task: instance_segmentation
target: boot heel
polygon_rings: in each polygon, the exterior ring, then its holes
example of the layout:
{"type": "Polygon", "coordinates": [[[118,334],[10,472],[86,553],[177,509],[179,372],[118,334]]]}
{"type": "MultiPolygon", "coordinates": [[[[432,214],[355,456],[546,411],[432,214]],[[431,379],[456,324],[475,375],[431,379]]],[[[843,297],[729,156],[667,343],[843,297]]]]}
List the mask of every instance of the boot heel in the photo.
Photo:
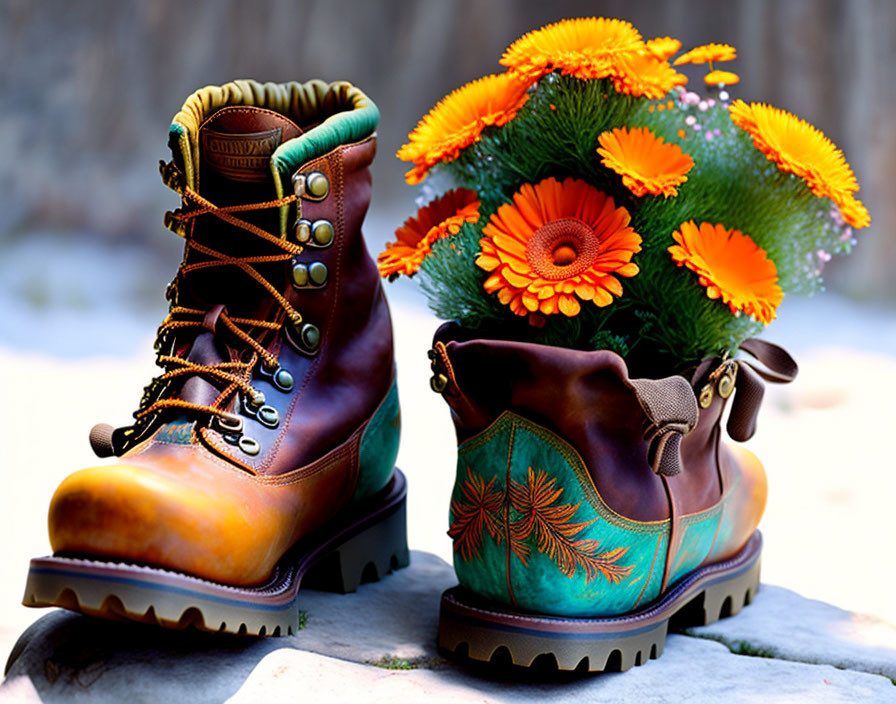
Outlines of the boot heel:
{"type": "Polygon", "coordinates": [[[750,569],[735,579],[718,583],[707,588],[703,595],[702,611],[702,619],[697,619],[696,625],[709,625],[723,618],[735,615],[745,606],[751,603],[759,588],[761,562],[757,559],[750,569]]]}
{"type": "Polygon", "coordinates": [[[393,571],[410,565],[406,534],[406,500],[402,499],[399,505],[391,512],[348,539],[319,560],[303,577],[303,587],[341,593],[355,592],[359,584],[378,581],[393,571]]]}

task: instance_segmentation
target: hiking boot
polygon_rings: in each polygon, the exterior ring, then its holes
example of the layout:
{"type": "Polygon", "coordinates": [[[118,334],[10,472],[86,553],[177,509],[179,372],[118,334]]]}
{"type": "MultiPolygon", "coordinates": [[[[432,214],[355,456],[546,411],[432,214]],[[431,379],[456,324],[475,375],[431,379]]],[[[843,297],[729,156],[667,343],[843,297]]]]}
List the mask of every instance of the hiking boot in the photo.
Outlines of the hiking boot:
{"type": "Polygon", "coordinates": [[[131,427],[96,426],[89,437],[96,453],[118,461],[71,474],[57,489],[48,511],[52,557],[33,559],[23,602],[29,606],[59,606],[92,615],[233,633],[287,635],[298,628],[297,594],[300,582],[347,592],[408,563],[405,524],[406,479],[395,467],[400,427],[390,316],[376,268],[365,247],[360,228],[369,204],[378,110],[368,97],[348,83],[264,84],[245,80],[201,89],[189,97],[169,128],[173,161],[160,165],[164,182],[182,196],[182,208],[166,215],[166,226],[185,238],[184,259],[167,293],[171,311],[159,329],[156,347],[162,372],[146,389],[131,427]]]}
{"type": "Polygon", "coordinates": [[[683,376],[631,380],[624,360],[611,351],[582,351],[504,340],[477,339],[450,323],[438,330],[433,352],[433,388],[445,395],[458,433],[457,476],[449,513],[458,585],[442,596],[439,641],[441,649],[481,661],[497,660],[527,667],[546,660],[563,670],[625,670],[662,654],[668,626],[701,625],[735,613],[751,601],[759,585],[761,537],[756,529],[766,502],[766,478],[760,462],[746,448],[722,445],[720,421],[729,397],[733,401],[727,431],[738,442],[751,437],[763,389],[761,378],[785,383],[796,375],[796,365],[783,349],[752,339],[741,347],[766,365],[761,371],[741,360],[709,359],[683,376]]]}

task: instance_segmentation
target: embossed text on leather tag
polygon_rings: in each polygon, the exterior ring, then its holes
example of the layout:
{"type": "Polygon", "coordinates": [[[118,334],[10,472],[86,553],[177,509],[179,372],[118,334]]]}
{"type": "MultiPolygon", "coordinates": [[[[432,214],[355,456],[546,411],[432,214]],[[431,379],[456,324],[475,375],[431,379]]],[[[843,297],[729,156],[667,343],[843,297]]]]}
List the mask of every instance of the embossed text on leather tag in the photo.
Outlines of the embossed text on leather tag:
{"type": "Polygon", "coordinates": [[[202,156],[206,165],[231,180],[259,182],[267,180],[270,176],[270,156],[280,144],[282,135],[282,128],[277,128],[260,132],[236,134],[217,132],[206,128],[201,131],[201,142],[202,156]]]}

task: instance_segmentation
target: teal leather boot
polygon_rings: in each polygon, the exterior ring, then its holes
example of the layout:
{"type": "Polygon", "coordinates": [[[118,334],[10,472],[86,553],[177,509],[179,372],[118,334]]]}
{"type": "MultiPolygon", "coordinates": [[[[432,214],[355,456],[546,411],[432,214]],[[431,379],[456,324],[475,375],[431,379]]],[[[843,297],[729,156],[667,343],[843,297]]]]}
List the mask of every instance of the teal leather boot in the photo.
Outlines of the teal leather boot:
{"type": "Polygon", "coordinates": [[[756,529],[766,502],[766,479],[761,463],[746,449],[721,444],[720,418],[730,397],[734,401],[727,430],[736,441],[752,436],[762,392],[761,378],[784,383],[796,375],[796,364],[782,349],[754,339],[742,346],[768,367],[760,372],[741,360],[708,360],[686,375],[657,379],[630,379],[624,360],[610,351],[585,352],[528,343],[465,338],[464,330],[449,323],[438,331],[433,352],[433,386],[448,401],[458,434],[457,476],[450,507],[450,530],[459,585],[442,595],[439,647],[481,661],[502,660],[526,667],[545,657],[563,670],[624,670],[662,654],[669,623],[706,624],[737,612],[752,600],[759,585],[761,537],[756,529]]]}

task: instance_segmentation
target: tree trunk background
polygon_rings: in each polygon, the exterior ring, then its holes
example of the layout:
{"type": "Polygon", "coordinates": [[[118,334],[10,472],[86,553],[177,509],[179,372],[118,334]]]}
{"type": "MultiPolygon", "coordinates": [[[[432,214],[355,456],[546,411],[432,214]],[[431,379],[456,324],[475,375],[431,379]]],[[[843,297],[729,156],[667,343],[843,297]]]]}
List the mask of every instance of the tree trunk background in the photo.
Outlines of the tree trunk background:
{"type": "MultiPolygon", "coordinates": [[[[506,45],[531,28],[566,17],[601,15],[629,19],[646,38],[669,35],[682,39],[685,48],[712,41],[732,43],[740,56],[730,67],[743,77],[731,94],[784,107],[816,125],[843,149],[863,186],[860,196],[872,212],[872,227],[859,233],[856,253],[829,266],[829,284],[854,296],[892,301],[896,298],[896,200],[892,186],[896,179],[896,3],[889,0],[597,0],[524,1],[520,0],[241,0],[51,1],[0,0],[0,257],[4,242],[39,228],[142,241],[149,248],[168,235],[156,224],[175,199],[158,181],[155,162],[166,155],[166,127],[186,96],[201,86],[247,76],[262,80],[348,79],[369,94],[381,108],[380,155],[375,167],[375,209],[395,225],[412,212],[416,191],[403,183],[404,166],[392,156],[420,117],[444,94],[477,76],[502,70],[497,61],[506,45]]],[[[367,233],[381,243],[391,231],[367,233]]]]}

